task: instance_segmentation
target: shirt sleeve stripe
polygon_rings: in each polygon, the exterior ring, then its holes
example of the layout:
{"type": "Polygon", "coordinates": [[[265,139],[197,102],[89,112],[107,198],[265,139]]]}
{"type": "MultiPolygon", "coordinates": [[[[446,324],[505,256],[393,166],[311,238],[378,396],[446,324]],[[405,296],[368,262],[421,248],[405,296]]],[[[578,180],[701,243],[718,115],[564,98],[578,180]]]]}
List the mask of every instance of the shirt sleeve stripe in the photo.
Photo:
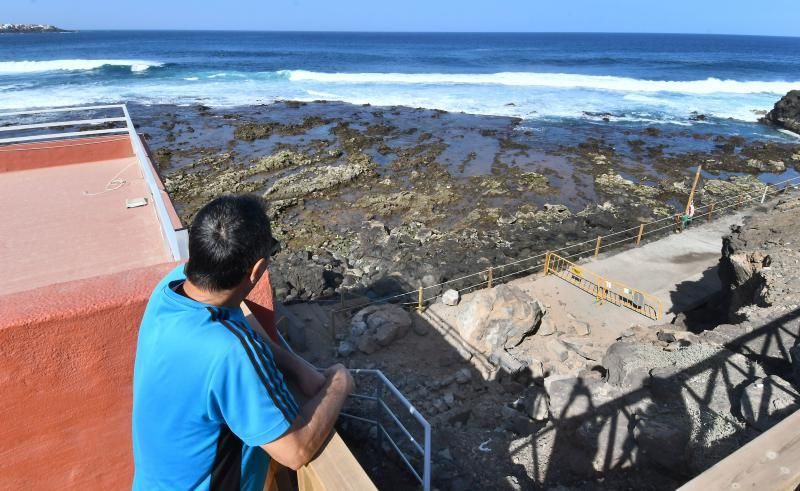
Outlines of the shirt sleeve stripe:
{"type": "Polygon", "coordinates": [[[265,344],[261,337],[257,334],[244,321],[231,321],[245,332],[253,346],[254,350],[259,357],[266,370],[267,374],[275,389],[287,403],[290,410],[295,416],[299,413],[299,407],[283,381],[282,377],[279,373],[271,351],[265,344]]]}
{"type": "Polygon", "coordinates": [[[242,325],[231,319],[232,326],[245,337],[266,376],[272,389],[272,393],[278,398],[286,411],[291,417],[287,417],[288,422],[292,422],[297,415],[295,408],[293,399],[286,389],[281,379],[275,372],[277,369],[273,361],[265,357],[263,352],[259,349],[255,340],[258,336],[248,327],[242,325]]]}
{"type": "Polygon", "coordinates": [[[219,321],[235,334],[239,339],[246,351],[249,359],[259,376],[275,406],[279,409],[286,420],[291,423],[296,415],[293,414],[292,409],[286,402],[282,394],[278,392],[270,375],[268,368],[263,365],[263,360],[258,354],[247,337],[246,333],[241,333],[237,326],[233,326],[226,320],[219,321]]]}
{"type": "Polygon", "coordinates": [[[282,382],[280,376],[277,372],[277,368],[272,351],[258,334],[254,332],[252,328],[242,321],[232,321],[239,325],[247,332],[251,339],[255,341],[255,347],[256,352],[261,354],[266,357],[268,361],[265,365],[275,381],[276,390],[281,391],[286,399],[292,407],[295,415],[300,412],[300,409],[285,383],[282,382]]]}
{"type": "MultiPolygon", "coordinates": [[[[259,378],[264,386],[273,402],[287,420],[291,422],[295,418],[290,418],[286,407],[283,403],[279,403],[278,399],[273,392],[261,368],[257,362],[248,343],[240,333],[226,322],[221,320],[217,320],[234,335],[235,335],[242,345],[259,378]]],[[[212,308],[208,308],[210,313],[211,311],[212,319],[218,319],[212,308]]]]}
{"type": "Polygon", "coordinates": [[[262,382],[264,382],[273,401],[280,409],[287,421],[291,423],[296,416],[294,409],[287,400],[285,394],[281,392],[280,387],[270,369],[270,365],[266,361],[263,355],[256,346],[251,336],[247,331],[233,321],[221,321],[228,327],[233,330],[241,336],[242,342],[247,348],[251,361],[259,372],[260,375],[263,374],[262,382]]]}

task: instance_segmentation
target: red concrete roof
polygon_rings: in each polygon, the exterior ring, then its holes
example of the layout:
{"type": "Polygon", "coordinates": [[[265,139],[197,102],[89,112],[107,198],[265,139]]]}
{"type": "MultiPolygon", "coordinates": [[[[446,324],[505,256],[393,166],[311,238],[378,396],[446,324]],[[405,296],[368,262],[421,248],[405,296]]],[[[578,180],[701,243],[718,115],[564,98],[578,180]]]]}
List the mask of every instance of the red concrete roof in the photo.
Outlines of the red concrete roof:
{"type": "Polygon", "coordinates": [[[151,197],[135,156],[106,160],[21,170],[0,173],[0,291],[0,295],[27,290],[52,284],[97,276],[172,261],[167,245],[163,238],[151,197]],[[149,199],[147,207],[126,208],[126,199],[141,197],[149,199]],[[119,189],[102,192],[114,176],[126,181],[119,189]]]}

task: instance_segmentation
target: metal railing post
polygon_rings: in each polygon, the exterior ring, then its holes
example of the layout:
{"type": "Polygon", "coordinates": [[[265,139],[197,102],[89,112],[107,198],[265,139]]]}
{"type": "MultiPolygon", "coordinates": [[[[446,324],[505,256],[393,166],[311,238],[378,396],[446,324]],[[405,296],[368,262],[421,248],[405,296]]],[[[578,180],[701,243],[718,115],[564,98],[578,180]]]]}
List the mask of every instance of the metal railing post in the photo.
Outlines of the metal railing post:
{"type": "Polygon", "coordinates": [[[596,257],[599,255],[600,245],[601,247],[602,236],[598,235],[597,239],[594,253],[594,257],[596,257]]]}
{"type": "Polygon", "coordinates": [[[597,296],[599,303],[602,304],[605,297],[604,293],[605,287],[605,281],[602,277],[598,277],[598,281],[597,296]]]}
{"type": "Polygon", "coordinates": [[[418,292],[418,301],[417,310],[418,312],[422,312],[423,308],[423,287],[419,287],[418,292]]]}
{"type": "Polygon", "coordinates": [[[769,185],[765,185],[765,186],[760,202],[762,205],[764,202],[767,194],[768,188],[769,190],[769,185]]]}
{"type": "Polygon", "coordinates": [[[423,476],[423,491],[429,491],[431,488],[431,428],[429,424],[425,424],[424,427],[424,453],[423,476]]]}
{"type": "Polygon", "coordinates": [[[687,202],[685,209],[685,214],[689,216],[690,209],[692,205],[696,189],[700,176],[702,168],[702,165],[698,165],[696,172],[687,202]]]}
{"type": "Polygon", "coordinates": [[[636,241],[636,246],[639,246],[640,244],[643,233],[644,227],[644,223],[640,224],[640,225],[636,241]]]}
{"type": "Polygon", "coordinates": [[[382,445],[383,441],[382,426],[381,422],[382,408],[381,404],[383,392],[383,384],[377,384],[375,395],[376,399],[375,404],[376,417],[375,415],[376,421],[377,443],[378,444],[377,451],[382,454],[383,449],[382,445]]]}

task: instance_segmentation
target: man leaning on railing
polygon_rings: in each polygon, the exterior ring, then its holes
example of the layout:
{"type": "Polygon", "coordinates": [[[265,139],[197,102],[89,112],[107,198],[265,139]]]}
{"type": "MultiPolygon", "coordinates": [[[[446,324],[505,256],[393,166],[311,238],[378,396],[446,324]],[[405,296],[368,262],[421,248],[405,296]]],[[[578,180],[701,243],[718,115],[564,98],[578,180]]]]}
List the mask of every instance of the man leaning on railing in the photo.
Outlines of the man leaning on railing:
{"type": "Polygon", "coordinates": [[[252,196],[226,196],[214,200],[199,211],[189,231],[189,261],[177,267],[158,284],[149,300],[139,332],[133,383],[133,441],[135,470],[133,488],[137,490],[164,489],[263,489],[269,458],[295,470],[308,463],[329,435],[346,398],[354,388],[353,379],[343,365],[334,365],[321,373],[304,360],[253,331],[239,306],[265,272],[273,240],[262,199],[252,196]],[[307,401],[300,407],[284,383],[284,375],[294,379],[307,401]]]}

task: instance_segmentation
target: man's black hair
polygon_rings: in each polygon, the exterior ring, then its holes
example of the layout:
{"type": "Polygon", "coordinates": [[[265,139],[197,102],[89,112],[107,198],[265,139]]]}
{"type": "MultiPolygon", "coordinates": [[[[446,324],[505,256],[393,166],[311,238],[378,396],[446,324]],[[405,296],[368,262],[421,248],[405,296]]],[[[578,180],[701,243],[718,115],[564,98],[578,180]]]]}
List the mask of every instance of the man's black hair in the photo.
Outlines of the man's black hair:
{"type": "Polygon", "coordinates": [[[227,195],[215,199],[203,207],[196,215],[189,230],[189,258],[185,268],[186,277],[192,284],[209,291],[229,290],[238,285],[250,272],[258,260],[269,257],[273,242],[265,204],[261,198],[251,195],[227,195]]]}

